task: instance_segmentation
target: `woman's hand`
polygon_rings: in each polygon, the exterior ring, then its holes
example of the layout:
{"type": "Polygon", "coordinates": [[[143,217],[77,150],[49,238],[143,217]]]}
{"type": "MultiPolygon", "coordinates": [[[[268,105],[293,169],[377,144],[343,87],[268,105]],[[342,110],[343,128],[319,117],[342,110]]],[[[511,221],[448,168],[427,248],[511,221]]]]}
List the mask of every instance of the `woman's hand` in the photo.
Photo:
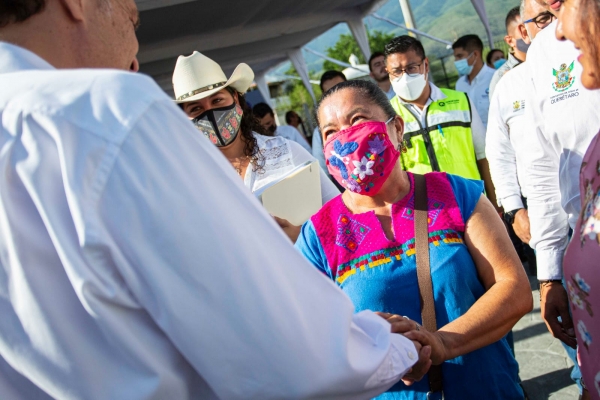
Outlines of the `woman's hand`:
{"type": "Polygon", "coordinates": [[[404,336],[413,341],[417,341],[423,346],[431,346],[431,358],[433,365],[439,365],[447,360],[447,354],[446,347],[443,340],[443,332],[436,332],[432,333],[428,331],[422,326],[418,325],[418,329],[405,333],[404,336]]]}
{"type": "Polygon", "coordinates": [[[274,216],[273,217],[278,224],[283,230],[293,243],[295,243],[299,235],[301,230],[301,226],[297,226],[290,223],[288,220],[274,216]]]}
{"type": "Polygon", "coordinates": [[[422,326],[415,321],[408,318],[394,314],[380,312],[376,312],[376,314],[387,320],[392,326],[392,333],[399,333],[403,335],[414,342],[418,342],[422,346],[431,346],[431,359],[434,365],[439,365],[447,359],[447,351],[443,339],[443,332],[438,332],[432,333],[428,331],[422,326]]]}

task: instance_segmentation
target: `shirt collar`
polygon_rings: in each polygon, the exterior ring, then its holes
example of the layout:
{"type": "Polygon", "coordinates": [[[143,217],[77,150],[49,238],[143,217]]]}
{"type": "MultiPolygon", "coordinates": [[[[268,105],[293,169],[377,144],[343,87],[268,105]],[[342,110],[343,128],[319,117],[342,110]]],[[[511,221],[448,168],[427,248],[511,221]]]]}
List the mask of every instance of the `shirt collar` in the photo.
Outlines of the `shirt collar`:
{"type": "MultiPolygon", "coordinates": [[[[491,73],[492,75],[495,71],[495,70],[489,67],[484,63],[483,67],[482,68],[470,84],[473,85],[481,79],[486,75],[491,73]]],[[[467,84],[468,82],[468,76],[467,78],[467,84]]]]}
{"type": "Polygon", "coordinates": [[[521,61],[516,58],[513,54],[509,53],[507,62],[505,63],[508,64],[509,69],[510,68],[512,68],[521,63],[521,61]]]}
{"type": "Polygon", "coordinates": [[[0,42],[0,74],[4,73],[8,73],[26,70],[44,70],[55,69],[53,66],[34,53],[21,47],[4,42],[0,42]]]}

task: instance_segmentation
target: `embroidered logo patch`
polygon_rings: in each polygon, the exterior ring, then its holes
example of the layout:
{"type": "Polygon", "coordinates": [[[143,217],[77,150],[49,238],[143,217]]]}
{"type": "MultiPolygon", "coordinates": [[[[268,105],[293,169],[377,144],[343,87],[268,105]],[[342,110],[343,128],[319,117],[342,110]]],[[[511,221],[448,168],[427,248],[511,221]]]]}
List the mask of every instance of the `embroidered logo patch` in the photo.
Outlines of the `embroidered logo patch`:
{"type": "Polygon", "coordinates": [[[566,63],[561,64],[557,72],[553,67],[553,74],[556,78],[556,82],[552,83],[553,89],[557,92],[563,92],[567,90],[572,87],[575,81],[575,77],[570,75],[573,71],[574,67],[574,60],[568,67],[566,63]]]}
{"type": "Polygon", "coordinates": [[[343,247],[349,252],[354,253],[370,231],[370,228],[357,221],[353,220],[347,216],[342,214],[338,219],[337,228],[336,245],[343,247]]]}

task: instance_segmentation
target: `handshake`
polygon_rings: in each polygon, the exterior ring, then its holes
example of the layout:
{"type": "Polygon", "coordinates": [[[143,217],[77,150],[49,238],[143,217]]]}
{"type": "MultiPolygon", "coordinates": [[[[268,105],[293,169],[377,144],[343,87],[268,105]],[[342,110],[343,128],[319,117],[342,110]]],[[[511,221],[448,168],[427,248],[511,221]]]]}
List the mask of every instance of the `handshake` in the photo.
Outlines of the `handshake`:
{"type": "Polygon", "coordinates": [[[446,347],[443,338],[443,332],[430,332],[416,322],[406,317],[388,313],[376,312],[376,314],[388,321],[391,325],[391,333],[401,334],[412,341],[419,353],[419,358],[417,362],[413,367],[401,380],[408,386],[415,382],[420,380],[428,371],[431,365],[438,365],[449,358],[446,357],[446,347]]]}

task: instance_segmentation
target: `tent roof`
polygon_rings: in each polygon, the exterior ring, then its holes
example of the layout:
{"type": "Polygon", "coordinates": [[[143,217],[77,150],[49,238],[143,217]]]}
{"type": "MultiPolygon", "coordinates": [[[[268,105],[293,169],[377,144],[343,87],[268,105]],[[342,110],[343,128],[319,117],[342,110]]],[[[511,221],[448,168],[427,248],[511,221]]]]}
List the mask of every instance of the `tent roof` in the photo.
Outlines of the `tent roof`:
{"type": "Polygon", "coordinates": [[[240,61],[248,63],[257,75],[288,59],[287,51],[303,46],[338,23],[351,19],[364,18],[387,0],[194,0],[135,0],[140,11],[141,25],[138,34],[140,49],[138,57],[141,71],[153,77],[164,90],[172,94],[171,79],[176,60],[179,55],[189,55],[196,49],[218,62],[228,75],[240,61]]]}

